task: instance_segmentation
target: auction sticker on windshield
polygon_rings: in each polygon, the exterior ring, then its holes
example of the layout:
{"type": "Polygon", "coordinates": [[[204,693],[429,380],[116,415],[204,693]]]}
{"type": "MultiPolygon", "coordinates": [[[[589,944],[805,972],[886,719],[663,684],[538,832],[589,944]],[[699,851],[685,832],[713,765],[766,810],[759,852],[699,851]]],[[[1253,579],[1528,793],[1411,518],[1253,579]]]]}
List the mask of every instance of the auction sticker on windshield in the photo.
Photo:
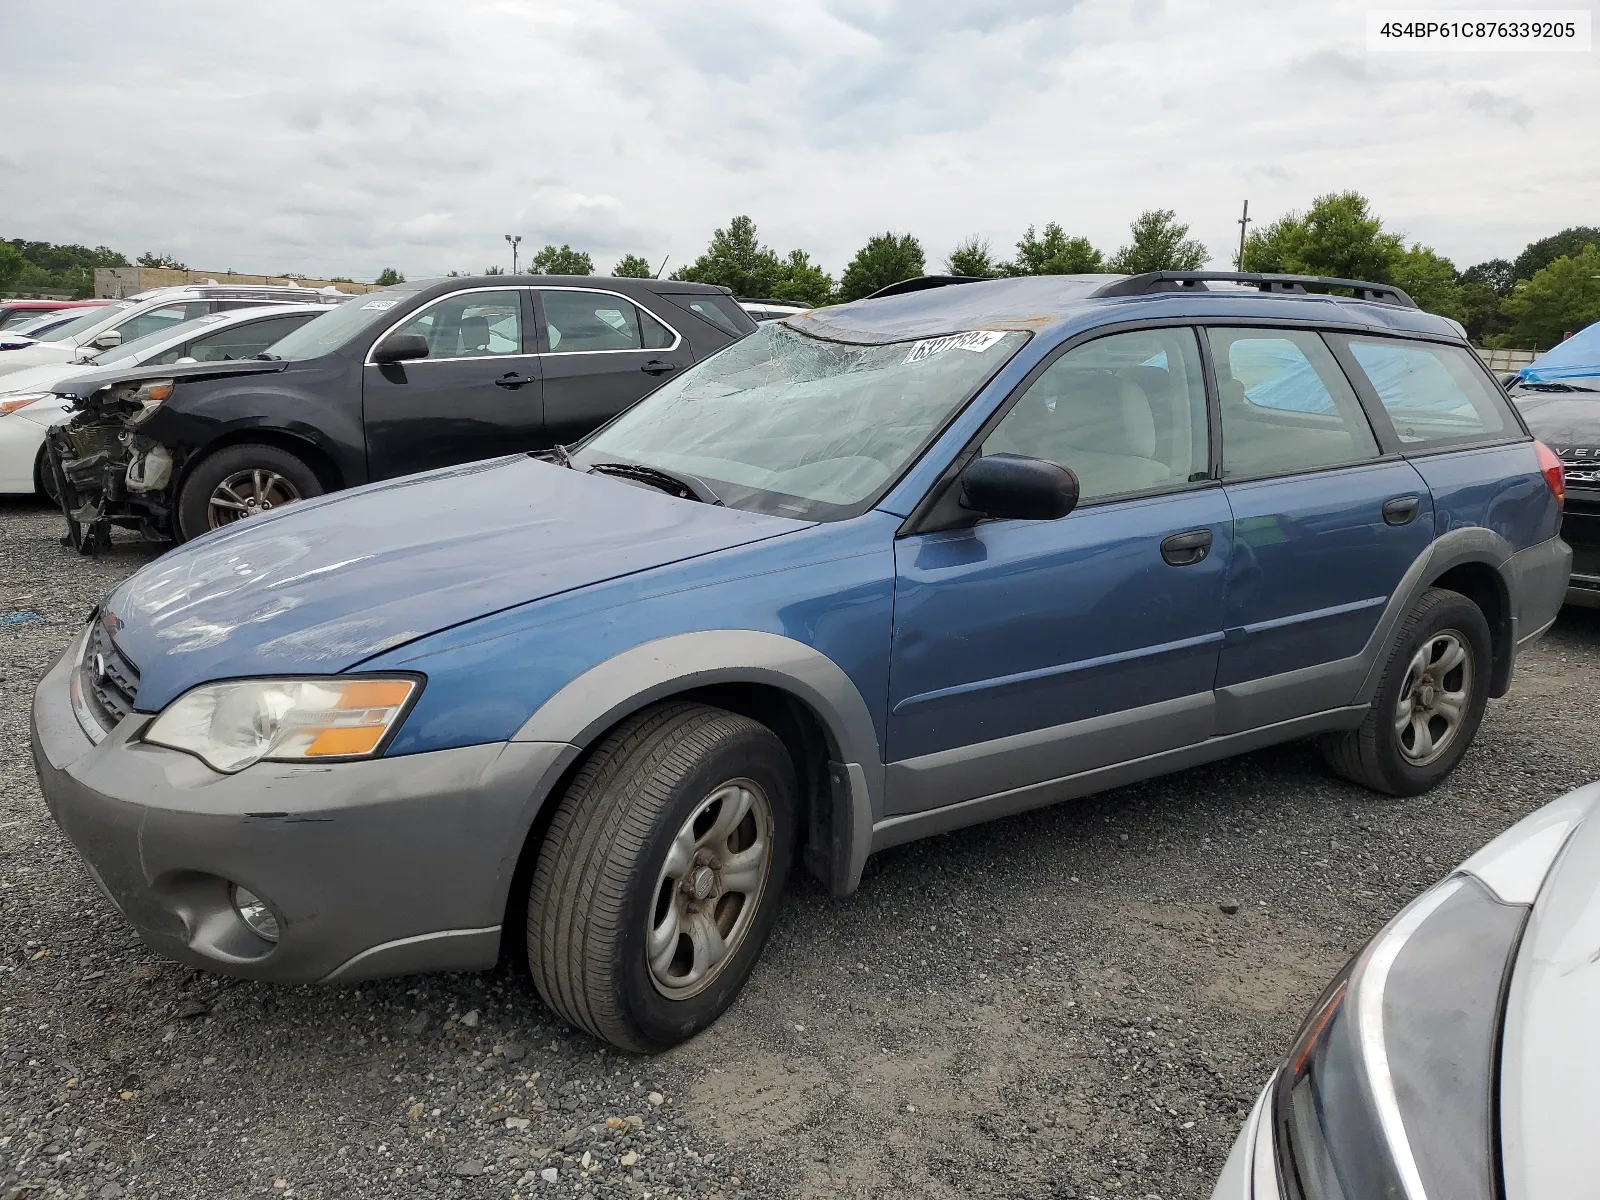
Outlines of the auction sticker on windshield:
{"type": "Polygon", "coordinates": [[[361,305],[362,309],[381,310],[386,310],[395,306],[399,302],[394,300],[374,300],[361,305]]]}
{"type": "Polygon", "coordinates": [[[918,341],[913,345],[901,365],[909,365],[951,349],[960,349],[981,354],[1006,336],[1002,331],[971,331],[918,341]]]}

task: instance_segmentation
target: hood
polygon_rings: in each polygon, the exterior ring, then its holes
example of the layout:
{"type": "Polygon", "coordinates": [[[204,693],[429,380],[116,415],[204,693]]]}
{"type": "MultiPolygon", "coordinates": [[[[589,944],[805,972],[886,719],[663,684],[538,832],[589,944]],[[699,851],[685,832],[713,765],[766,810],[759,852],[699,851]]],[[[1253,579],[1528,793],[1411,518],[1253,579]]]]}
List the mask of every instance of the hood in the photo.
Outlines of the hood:
{"type": "Polygon", "coordinates": [[[384,650],[459,623],[586,585],[803,529],[810,523],[677,499],[647,488],[517,456],[376,484],[256,517],[178,548],[127,579],[105,602],[118,646],[141,671],[137,707],[154,712],[197,683],[234,676],[341,672],[384,650]]]}
{"type": "Polygon", "coordinates": [[[69,362],[36,365],[0,376],[0,395],[52,390],[55,384],[64,379],[90,369],[92,364],[77,364],[69,362]]]}
{"type": "Polygon", "coordinates": [[[1593,1136],[1595,1107],[1594,1080],[1600,1076],[1600,1039],[1595,1036],[1595,1015],[1600,1012],[1600,821],[1593,812],[1600,785],[1589,785],[1557,803],[1589,805],[1541,887],[1519,949],[1507,1000],[1501,1068],[1501,1139],[1507,1200],[1534,1200],[1592,1194],[1592,1181],[1600,1174],[1600,1141],[1593,1136]]]}
{"type": "MultiPolygon", "coordinates": [[[[170,377],[180,383],[189,380],[281,372],[290,364],[283,360],[244,359],[184,364],[147,365],[131,364],[102,367],[86,366],[58,379],[51,389],[65,395],[84,397],[112,384],[170,377]]],[[[1,381],[0,388],[7,386],[1,381]]]]}
{"type": "Polygon", "coordinates": [[[1600,464],[1600,392],[1539,392],[1519,391],[1511,394],[1518,410],[1534,436],[1547,445],[1569,466],[1600,464]]]}
{"type": "Polygon", "coordinates": [[[4,382],[4,377],[21,370],[48,364],[68,364],[81,353],[80,347],[70,342],[39,342],[19,348],[0,351],[0,388],[9,389],[4,382]]]}

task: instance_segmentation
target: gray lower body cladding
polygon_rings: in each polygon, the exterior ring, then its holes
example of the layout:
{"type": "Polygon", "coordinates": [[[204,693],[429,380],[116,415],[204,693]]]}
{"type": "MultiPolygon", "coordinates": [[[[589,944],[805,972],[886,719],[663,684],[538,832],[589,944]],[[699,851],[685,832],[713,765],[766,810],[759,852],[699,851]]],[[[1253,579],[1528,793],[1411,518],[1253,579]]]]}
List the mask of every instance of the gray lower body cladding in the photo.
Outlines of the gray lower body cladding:
{"type": "Polygon", "coordinates": [[[496,959],[509,888],[524,841],[547,791],[577,750],[559,742],[496,743],[405,757],[319,765],[260,763],[234,776],[220,775],[189,755],[142,743],[134,736],[147,720],[136,713],[94,745],[71,710],[67,656],[39,684],[33,715],[33,753],[45,801],[98,883],[153,951],[190,965],[249,978],[288,982],[352,979],[424,971],[488,968],[496,959]],[[267,900],[283,928],[276,945],[251,933],[232,908],[233,883],[267,900]]]}

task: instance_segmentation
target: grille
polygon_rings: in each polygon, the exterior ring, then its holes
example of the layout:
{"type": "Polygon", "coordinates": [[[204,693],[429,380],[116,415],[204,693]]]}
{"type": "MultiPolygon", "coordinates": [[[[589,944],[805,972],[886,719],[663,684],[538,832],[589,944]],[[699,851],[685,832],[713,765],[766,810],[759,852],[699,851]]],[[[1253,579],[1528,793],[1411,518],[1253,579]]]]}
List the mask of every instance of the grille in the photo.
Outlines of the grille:
{"type": "Polygon", "coordinates": [[[132,711],[137,697],[139,674],[137,668],[116,647],[109,631],[102,620],[97,617],[91,627],[88,641],[80,668],[81,693],[94,717],[108,732],[132,711]]]}
{"type": "Polygon", "coordinates": [[[81,460],[101,451],[117,452],[121,447],[120,436],[122,429],[121,425],[99,424],[78,426],[68,426],[67,430],[75,456],[81,460]]]}

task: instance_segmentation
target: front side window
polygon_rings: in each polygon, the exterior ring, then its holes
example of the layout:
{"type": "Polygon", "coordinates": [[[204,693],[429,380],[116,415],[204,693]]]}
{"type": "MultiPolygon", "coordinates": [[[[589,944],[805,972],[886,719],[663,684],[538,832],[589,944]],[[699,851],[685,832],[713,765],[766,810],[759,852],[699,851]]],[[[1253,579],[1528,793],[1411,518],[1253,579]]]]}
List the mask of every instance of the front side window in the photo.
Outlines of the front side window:
{"type": "Polygon", "coordinates": [[[1439,442],[1507,436],[1518,431],[1505,402],[1466,350],[1457,346],[1352,337],[1345,340],[1350,352],[1372,385],[1402,444],[1413,446],[1439,442]]]}
{"type": "Polygon", "coordinates": [[[691,475],[703,481],[730,507],[804,519],[832,520],[854,515],[870,507],[970,398],[1027,341],[1024,332],[979,331],[912,342],[865,344],[817,338],[779,323],[771,323],[677,376],[583,443],[573,459],[577,468],[618,461],[691,475]]]}
{"type": "Polygon", "coordinates": [[[205,302],[181,302],[163,306],[132,317],[115,326],[124,342],[159,331],[168,329],[193,317],[203,315],[208,311],[205,302]]]}
{"type": "Polygon", "coordinates": [[[1061,356],[1039,376],[983,442],[983,454],[1012,453],[1048,459],[1072,470],[1079,477],[1080,503],[1180,485],[1207,477],[1206,405],[1196,333],[1183,327],[1116,334],[1081,345],[1061,356]]]}
{"type": "Polygon", "coordinates": [[[445,297],[394,331],[398,334],[420,334],[429,344],[428,359],[447,359],[522,354],[521,293],[515,290],[462,293],[445,297]]]}
{"type": "Polygon", "coordinates": [[[1319,334],[1300,330],[1207,328],[1217,377],[1223,448],[1223,477],[1232,479],[1284,474],[1348,464],[1379,457],[1375,436],[1351,386],[1319,334]]]}
{"type": "Polygon", "coordinates": [[[570,353],[657,348],[672,344],[672,336],[661,324],[627,300],[607,293],[579,290],[548,290],[541,292],[548,348],[551,353],[570,353]]]}

